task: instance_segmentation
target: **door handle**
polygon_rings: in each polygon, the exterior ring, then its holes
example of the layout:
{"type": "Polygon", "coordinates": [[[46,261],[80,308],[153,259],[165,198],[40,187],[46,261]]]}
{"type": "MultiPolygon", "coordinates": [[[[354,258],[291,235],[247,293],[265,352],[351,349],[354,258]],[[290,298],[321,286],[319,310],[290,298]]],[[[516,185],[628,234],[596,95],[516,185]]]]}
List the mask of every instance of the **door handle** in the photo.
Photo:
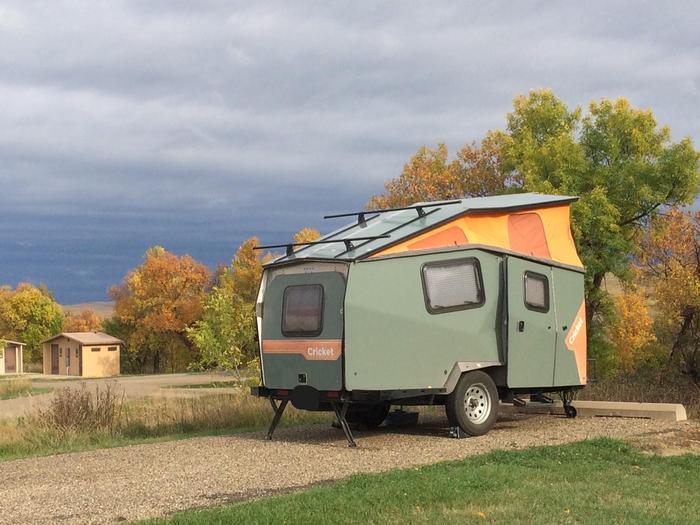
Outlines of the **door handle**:
{"type": "Polygon", "coordinates": [[[518,332],[524,332],[525,326],[525,322],[523,321],[519,321],[518,324],[518,332]]]}

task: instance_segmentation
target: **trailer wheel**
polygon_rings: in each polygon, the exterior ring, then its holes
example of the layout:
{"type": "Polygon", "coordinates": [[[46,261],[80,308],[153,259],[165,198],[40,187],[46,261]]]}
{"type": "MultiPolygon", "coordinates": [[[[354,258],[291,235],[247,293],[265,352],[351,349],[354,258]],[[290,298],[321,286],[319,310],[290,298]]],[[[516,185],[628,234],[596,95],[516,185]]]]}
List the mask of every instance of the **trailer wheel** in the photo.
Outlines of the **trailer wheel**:
{"type": "Polygon", "coordinates": [[[387,403],[378,403],[380,404],[366,405],[351,407],[346,417],[348,422],[355,427],[359,427],[370,430],[376,428],[384,422],[390,411],[390,405],[387,403]]]}
{"type": "Polygon", "coordinates": [[[495,384],[490,376],[482,371],[473,371],[462,375],[454,390],[448,397],[446,405],[447,416],[451,425],[458,426],[469,435],[476,436],[486,434],[492,427],[497,419],[498,403],[498,392],[495,384]]]}

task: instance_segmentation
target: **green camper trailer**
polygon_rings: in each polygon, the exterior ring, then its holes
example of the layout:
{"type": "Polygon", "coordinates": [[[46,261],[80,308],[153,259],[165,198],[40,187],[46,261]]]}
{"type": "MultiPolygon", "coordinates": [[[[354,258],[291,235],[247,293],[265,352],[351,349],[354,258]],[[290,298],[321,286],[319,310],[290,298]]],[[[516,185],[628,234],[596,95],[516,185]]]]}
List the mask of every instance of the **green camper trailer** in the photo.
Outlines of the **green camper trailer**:
{"type": "Polygon", "coordinates": [[[385,419],[392,405],[444,405],[453,431],[474,435],[485,434],[496,421],[499,400],[518,402],[527,394],[545,398],[547,393],[560,393],[568,416],[576,416],[571,404],[572,394],[586,384],[586,319],[584,307],[584,271],[570,231],[569,208],[575,197],[529,193],[421,203],[406,207],[326,216],[354,218],[352,223],[314,242],[260,247],[266,249],[285,247],[286,253],[265,266],[256,307],[262,374],[261,385],[252,389],[253,395],[269,398],[275,413],[268,434],[270,438],[288,402],[300,409],[333,411],[352,446],[351,426],[376,427],[385,419]]]}

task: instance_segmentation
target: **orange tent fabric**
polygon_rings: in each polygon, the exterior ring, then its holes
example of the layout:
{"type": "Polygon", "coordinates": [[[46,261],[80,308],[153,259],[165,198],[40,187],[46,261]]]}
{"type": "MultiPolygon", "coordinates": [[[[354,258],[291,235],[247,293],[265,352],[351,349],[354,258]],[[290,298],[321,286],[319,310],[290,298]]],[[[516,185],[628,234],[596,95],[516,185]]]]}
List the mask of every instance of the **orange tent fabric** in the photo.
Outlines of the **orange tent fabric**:
{"type": "Polygon", "coordinates": [[[541,258],[577,267],[583,266],[577,252],[570,228],[570,204],[529,209],[525,212],[495,212],[467,214],[383,250],[373,256],[380,256],[414,250],[439,248],[465,244],[481,244],[541,258]]]}

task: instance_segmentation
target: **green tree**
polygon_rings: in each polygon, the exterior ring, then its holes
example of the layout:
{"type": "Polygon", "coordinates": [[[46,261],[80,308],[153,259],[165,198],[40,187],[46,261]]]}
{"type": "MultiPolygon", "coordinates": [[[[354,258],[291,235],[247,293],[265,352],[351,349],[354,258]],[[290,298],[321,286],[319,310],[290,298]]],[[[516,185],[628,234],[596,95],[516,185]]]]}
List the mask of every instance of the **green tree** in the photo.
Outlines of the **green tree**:
{"type": "Polygon", "coordinates": [[[589,322],[600,312],[607,297],[601,289],[605,274],[610,273],[626,279],[630,266],[630,256],[635,250],[637,235],[662,208],[681,206],[694,201],[698,188],[700,156],[688,137],[673,143],[668,126],[659,127],[651,110],[633,108],[625,98],[590,102],[586,116],[578,107],[571,110],[549,90],[537,90],[514,99],[514,111],[507,116],[507,137],[504,143],[505,167],[520,174],[525,191],[579,195],[581,200],[572,207],[573,231],[586,271],[587,311],[589,322]]]}
{"type": "Polygon", "coordinates": [[[26,356],[33,362],[40,362],[42,358],[42,341],[60,332],[63,325],[64,316],[60,306],[45,287],[38,287],[28,283],[20,283],[15,290],[7,287],[0,290],[0,333],[9,339],[19,340],[26,343],[26,356]]]}
{"type": "Polygon", "coordinates": [[[239,297],[234,295],[232,287],[215,287],[205,301],[202,318],[187,330],[188,337],[199,350],[199,365],[204,368],[222,368],[235,371],[240,376],[241,367],[251,361],[251,356],[255,355],[256,348],[255,311],[239,297]]]}

